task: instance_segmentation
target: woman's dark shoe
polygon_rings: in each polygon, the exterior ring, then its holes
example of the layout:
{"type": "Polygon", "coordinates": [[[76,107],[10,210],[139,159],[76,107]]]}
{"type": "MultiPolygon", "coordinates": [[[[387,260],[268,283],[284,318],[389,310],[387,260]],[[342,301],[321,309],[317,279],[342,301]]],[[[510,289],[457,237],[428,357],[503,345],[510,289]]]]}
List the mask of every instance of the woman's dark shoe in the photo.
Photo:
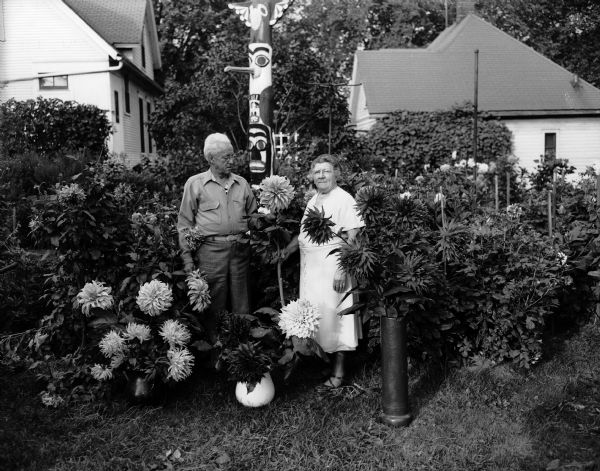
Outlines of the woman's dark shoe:
{"type": "Polygon", "coordinates": [[[323,386],[330,389],[333,389],[341,387],[344,383],[344,377],[340,376],[330,376],[323,384],[323,386]]]}

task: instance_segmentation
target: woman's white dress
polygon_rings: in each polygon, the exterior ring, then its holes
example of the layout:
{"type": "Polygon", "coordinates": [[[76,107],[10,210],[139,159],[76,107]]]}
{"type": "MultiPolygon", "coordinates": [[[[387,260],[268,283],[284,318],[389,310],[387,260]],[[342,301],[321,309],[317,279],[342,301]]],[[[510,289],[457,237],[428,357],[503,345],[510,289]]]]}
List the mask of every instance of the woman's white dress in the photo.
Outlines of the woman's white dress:
{"type": "MultiPolygon", "coordinates": [[[[354,350],[357,346],[361,331],[358,316],[354,315],[337,316],[337,313],[353,305],[353,296],[349,295],[342,304],[339,304],[345,294],[336,292],[333,288],[334,275],[338,267],[338,254],[328,255],[332,250],[344,243],[337,237],[325,244],[320,245],[312,243],[306,233],[301,231],[298,239],[301,257],[300,278],[300,287],[299,292],[300,298],[308,300],[319,309],[321,316],[319,327],[316,333],[315,339],[325,352],[330,352],[354,350]]],[[[365,226],[355,207],[356,203],[353,197],[341,188],[337,187],[328,193],[320,196],[318,209],[323,208],[326,217],[331,217],[335,225],[332,229],[336,233],[341,230],[345,231],[365,226]]],[[[307,203],[307,208],[316,207],[318,193],[307,203]]],[[[348,292],[351,288],[351,281],[349,277],[346,284],[348,292]]]]}

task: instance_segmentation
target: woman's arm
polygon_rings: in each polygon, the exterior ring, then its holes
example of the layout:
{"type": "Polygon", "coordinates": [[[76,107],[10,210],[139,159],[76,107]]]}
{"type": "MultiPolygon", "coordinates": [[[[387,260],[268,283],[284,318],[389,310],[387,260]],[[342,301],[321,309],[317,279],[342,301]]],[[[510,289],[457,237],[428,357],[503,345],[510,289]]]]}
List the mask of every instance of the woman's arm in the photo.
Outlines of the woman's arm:
{"type": "Polygon", "coordinates": [[[288,260],[286,259],[292,254],[297,251],[299,247],[298,236],[299,235],[295,235],[290,241],[286,247],[281,251],[281,256],[283,260],[288,260]]]}

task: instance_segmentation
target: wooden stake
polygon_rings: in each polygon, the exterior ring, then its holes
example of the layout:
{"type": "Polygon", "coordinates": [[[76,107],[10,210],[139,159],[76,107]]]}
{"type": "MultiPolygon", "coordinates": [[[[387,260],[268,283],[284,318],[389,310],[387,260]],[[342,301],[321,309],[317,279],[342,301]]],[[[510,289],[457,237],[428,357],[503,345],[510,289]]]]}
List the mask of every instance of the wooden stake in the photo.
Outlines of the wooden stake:
{"type": "Polygon", "coordinates": [[[557,190],[557,178],[556,167],[553,172],[552,191],[552,217],[553,221],[556,221],[556,206],[557,200],[556,202],[557,190]]]}
{"type": "Polygon", "coordinates": [[[510,172],[506,172],[506,203],[507,207],[510,206],[510,172]]]}
{"type": "Polygon", "coordinates": [[[596,182],[596,204],[597,208],[600,208],[600,172],[598,172],[596,182]]]}
{"type": "Polygon", "coordinates": [[[499,187],[498,174],[494,175],[494,184],[495,202],[495,211],[499,213],[499,187]]]}
{"type": "Polygon", "coordinates": [[[548,233],[551,238],[553,234],[552,219],[552,190],[548,190],[547,199],[548,221],[548,233]]]}

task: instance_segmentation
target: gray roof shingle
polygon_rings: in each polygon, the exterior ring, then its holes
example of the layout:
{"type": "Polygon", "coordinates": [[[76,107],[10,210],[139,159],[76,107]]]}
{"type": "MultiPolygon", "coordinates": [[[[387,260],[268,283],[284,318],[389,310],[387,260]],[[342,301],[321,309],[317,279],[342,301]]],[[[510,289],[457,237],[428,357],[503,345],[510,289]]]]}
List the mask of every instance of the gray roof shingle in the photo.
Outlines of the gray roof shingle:
{"type": "Polygon", "coordinates": [[[573,87],[574,75],[565,69],[475,15],[471,14],[459,23],[448,28],[427,49],[390,49],[356,52],[357,63],[355,81],[363,83],[366,96],[367,107],[370,114],[386,114],[395,110],[428,111],[445,109],[468,100],[473,101],[474,91],[474,50],[479,49],[478,100],[479,109],[494,112],[502,115],[600,112],[600,90],[580,79],[573,87]]]}
{"type": "Polygon", "coordinates": [[[138,44],[142,41],[142,35],[147,4],[147,0],[63,0],[67,5],[106,41],[111,45],[127,43],[138,44]]]}

